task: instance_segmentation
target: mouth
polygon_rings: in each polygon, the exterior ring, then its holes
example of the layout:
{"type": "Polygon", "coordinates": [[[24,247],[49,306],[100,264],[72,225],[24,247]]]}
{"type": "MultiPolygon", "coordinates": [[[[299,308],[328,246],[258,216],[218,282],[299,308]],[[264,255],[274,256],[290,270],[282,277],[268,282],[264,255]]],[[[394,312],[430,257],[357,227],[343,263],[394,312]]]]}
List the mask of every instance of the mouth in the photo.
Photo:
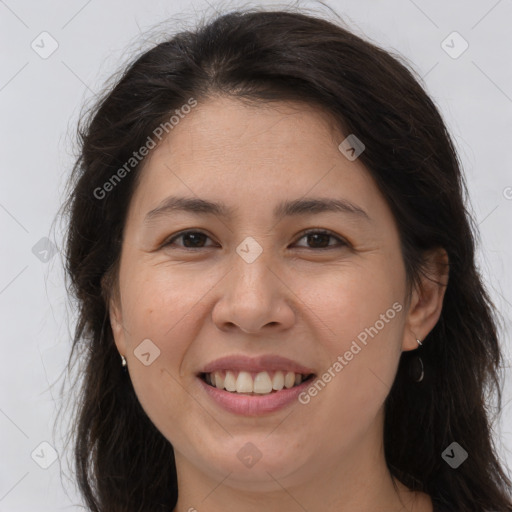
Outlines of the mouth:
{"type": "Polygon", "coordinates": [[[315,377],[315,373],[300,373],[291,371],[277,370],[251,371],[238,370],[218,370],[210,372],[202,372],[198,374],[198,377],[209,386],[224,391],[235,394],[251,396],[263,396],[277,393],[285,389],[289,389],[300,386],[305,382],[311,380],[315,377]]]}
{"type": "Polygon", "coordinates": [[[267,354],[256,357],[250,357],[243,354],[234,354],[216,359],[200,369],[196,376],[207,397],[217,406],[224,410],[239,416],[257,416],[275,413],[281,411],[297,402],[299,396],[311,383],[316,376],[314,370],[288,358],[275,354],[267,354]]]}

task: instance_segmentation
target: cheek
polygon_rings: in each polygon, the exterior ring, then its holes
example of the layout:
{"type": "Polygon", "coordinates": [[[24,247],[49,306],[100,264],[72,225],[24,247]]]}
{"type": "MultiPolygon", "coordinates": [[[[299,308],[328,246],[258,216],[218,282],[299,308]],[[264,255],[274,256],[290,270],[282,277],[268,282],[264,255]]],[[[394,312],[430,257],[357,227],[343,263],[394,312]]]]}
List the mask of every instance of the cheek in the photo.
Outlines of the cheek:
{"type": "Polygon", "coordinates": [[[170,380],[171,376],[179,377],[181,363],[191,342],[197,337],[201,325],[197,320],[198,312],[202,309],[201,299],[212,286],[207,279],[194,281],[174,270],[150,267],[126,269],[125,280],[121,282],[121,288],[123,308],[123,322],[125,330],[127,352],[131,352],[132,358],[130,369],[130,375],[141,401],[153,401],[162,387],[162,379],[170,380]],[[137,276],[133,279],[127,279],[129,275],[137,276]]]}
{"type": "Polygon", "coordinates": [[[399,262],[394,266],[375,260],[374,264],[344,272],[339,272],[336,278],[324,284],[323,293],[314,295],[307,304],[316,311],[323,324],[329,328],[323,337],[322,348],[328,354],[326,371],[323,380],[328,381],[332,400],[345,403],[350,410],[357,411],[360,404],[365,403],[371,408],[372,403],[377,407],[384,399],[393,382],[400,356],[405,317],[404,297],[405,287],[405,278],[399,262]]]}
{"type": "MultiPolygon", "coordinates": [[[[150,267],[145,268],[141,267],[130,274],[138,276],[125,284],[123,299],[123,308],[126,318],[126,326],[128,331],[138,337],[143,336],[153,339],[162,349],[173,340],[178,341],[182,338],[179,333],[187,323],[187,318],[195,313],[197,307],[209,289],[213,287],[216,281],[212,277],[204,276],[199,279],[190,272],[184,272],[177,269],[150,267]]],[[[136,343],[137,339],[132,335],[131,343],[136,343]]]]}
{"type": "Polygon", "coordinates": [[[183,411],[190,408],[189,378],[183,380],[183,372],[182,363],[186,358],[194,340],[199,337],[202,325],[198,318],[206,314],[205,305],[201,300],[213,285],[207,280],[192,280],[178,271],[167,269],[145,268],[131,274],[138,277],[125,286],[123,300],[123,310],[126,317],[127,347],[133,354],[129,371],[135,392],[142,407],[152,422],[165,435],[171,433],[175,442],[182,434],[180,429],[170,429],[168,425],[183,425],[183,411]],[[142,353],[138,348],[144,340],[150,339],[154,347],[149,343],[150,361],[154,350],[157,355],[149,365],[145,365],[136,355],[142,353]]]}
{"type": "Polygon", "coordinates": [[[311,281],[309,293],[304,297],[306,304],[312,308],[331,331],[329,339],[333,340],[332,347],[339,348],[340,339],[342,347],[362,333],[377,323],[377,328],[385,337],[389,334],[398,332],[401,324],[402,315],[398,314],[397,309],[403,309],[405,284],[400,262],[395,265],[388,265],[380,258],[374,258],[373,264],[357,265],[345,268],[335,269],[327,279],[315,283],[311,281]],[[403,307],[397,306],[393,307],[396,302],[403,307]]]}

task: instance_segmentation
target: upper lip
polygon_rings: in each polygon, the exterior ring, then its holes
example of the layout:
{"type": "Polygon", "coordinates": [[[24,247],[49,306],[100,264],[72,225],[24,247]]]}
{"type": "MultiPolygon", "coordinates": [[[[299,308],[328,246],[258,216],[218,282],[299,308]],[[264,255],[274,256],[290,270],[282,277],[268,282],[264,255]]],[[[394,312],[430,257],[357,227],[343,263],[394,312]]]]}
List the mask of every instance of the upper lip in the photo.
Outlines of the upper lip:
{"type": "Polygon", "coordinates": [[[290,359],[281,356],[268,354],[255,357],[250,357],[243,355],[232,355],[219,358],[205,365],[199,373],[211,373],[215,371],[227,370],[242,371],[248,371],[257,372],[269,370],[274,371],[282,370],[307,375],[314,373],[312,369],[302,365],[290,359]]]}

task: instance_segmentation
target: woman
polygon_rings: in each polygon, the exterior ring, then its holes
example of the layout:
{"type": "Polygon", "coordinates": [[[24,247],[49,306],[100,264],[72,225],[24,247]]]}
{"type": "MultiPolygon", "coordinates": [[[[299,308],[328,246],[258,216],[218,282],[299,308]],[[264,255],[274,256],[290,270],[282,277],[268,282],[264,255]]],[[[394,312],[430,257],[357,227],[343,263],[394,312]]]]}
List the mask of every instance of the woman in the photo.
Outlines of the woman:
{"type": "Polygon", "coordinates": [[[454,146],[437,109],[407,67],[390,54],[333,23],[302,13],[255,9],[223,15],[194,31],[181,33],[141,55],[103,97],[80,130],[82,151],[74,169],[68,203],[67,271],[80,308],[72,354],[83,358],[84,370],[76,427],[75,458],[79,484],[88,507],[94,511],[281,510],[335,511],[511,511],[510,484],[493,448],[485,397],[490,388],[500,397],[499,367],[501,359],[493,308],[476,268],[474,235],[464,202],[465,187],[454,146]]]}

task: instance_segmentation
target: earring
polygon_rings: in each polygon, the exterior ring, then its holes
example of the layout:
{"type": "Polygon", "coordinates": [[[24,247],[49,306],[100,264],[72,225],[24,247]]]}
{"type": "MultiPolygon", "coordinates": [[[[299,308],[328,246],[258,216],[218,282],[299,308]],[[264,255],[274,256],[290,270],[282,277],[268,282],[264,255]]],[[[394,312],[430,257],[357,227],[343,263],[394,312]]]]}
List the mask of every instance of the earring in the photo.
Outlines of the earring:
{"type": "MultiPolygon", "coordinates": [[[[411,360],[409,364],[409,375],[412,380],[417,383],[423,381],[424,377],[424,365],[421,356],[414,356],[411,360]]],[[[417,343],[422,347],[422,342],[417,338],[417,343]]]]}
{"type": "Polygon", "coordinates": [[[125,372],[127,369],[127,363],[126,359],[122,354],[121,356],[122,366],[125,372]]]}

